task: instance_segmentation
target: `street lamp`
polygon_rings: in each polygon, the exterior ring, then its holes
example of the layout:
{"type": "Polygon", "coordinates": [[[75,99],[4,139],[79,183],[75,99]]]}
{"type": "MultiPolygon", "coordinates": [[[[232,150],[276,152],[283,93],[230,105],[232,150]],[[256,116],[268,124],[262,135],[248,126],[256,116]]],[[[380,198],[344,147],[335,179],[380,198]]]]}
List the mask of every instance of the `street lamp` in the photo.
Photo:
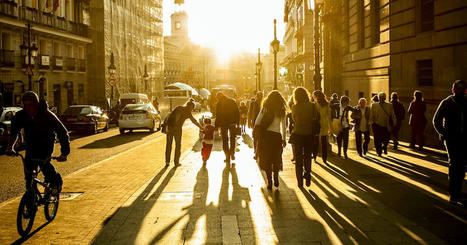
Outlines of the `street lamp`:
{"type": "Polygon", "coordinates": [[[145,91],[148,92],[148,86],[149,76],[147,72],[147,66],[145,63],[144,71],[143,80],[144,78],[145,91]]]}
{"type": "Polygon", "coordinates": [[[256,90],[259,91],[261,90],[261,74],[262,64],[260,54],[260,48],[258,48],[258,62],[256,63],[257,75],[257,81],[256,90]]]}
{"type": "Polygon", "coordinates": [[[108,66],[108,70],[110,75],[109,79],[111,87],[111,102],[114,98],[114,94],[115,78],[114,76],[116,71],[116,67],[114,63],[114,55],[112,51],[110,59],[110,65],[108,66]]]}
{"type": "Polygon", "coordinates": [[[31,45],[31,26],[29,22],[26,26],[27,26],[27,43],[26,43],[23,38],[23,42],[20,46],[21,53],[22,55],[25,59],[27,58],[26,67],[25,65],[26,70],[26,74],[28,77],[28,90],[32,90],[32,85],[33,67],[32,60],[36,58],[38,54],[38,48],[35,43],[31,45]]]}
{"type": "Polygon", "coordinates": [[[279,51],[280,46],[280,42],[281,41],[277,40],[276,31],[276,25],[277,21],[278,20],[274,19],[274,40],[271,42],[271,46],[274,54],[274,90],[277,90],[277,54],[279,51]]]}
{"type": "Polygon", "coordinates": [[[314,70],[313,82],[314,80],[314,89],[317,90],[321,90],[321,80],[322,80],[320,64],[320,46],[319,19],[319,15],[320,9],[323,3],[323,0],[315,0],[314,3],[315,4],[314,9],[315,24],[314,29],[314,55],[315,53],[314,62],[315,66],[314,70]]]}

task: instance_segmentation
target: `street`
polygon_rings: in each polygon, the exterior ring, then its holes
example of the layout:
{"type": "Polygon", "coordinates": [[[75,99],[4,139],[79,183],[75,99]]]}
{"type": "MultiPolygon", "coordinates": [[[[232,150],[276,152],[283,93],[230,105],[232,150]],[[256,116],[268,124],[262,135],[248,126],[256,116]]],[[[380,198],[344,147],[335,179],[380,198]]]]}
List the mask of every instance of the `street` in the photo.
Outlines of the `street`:
{"type": "MultiPolygon", "coordinates": [[[[345,161],[333,155],[327,165],[313,163],[313,175],[311,187],[297,188],[290,145],[284,151],[284,171],[280,173],[280,188],[269,192],[265,187],[265,181],[253,158],[252,141],[248,135],[239,138],[236,159],[230,167],[226,167],[220,141],[215,142],[213,153],[206,167],[202,166],[197,128],[190,123],[185,126],[182,144],[182,166],[176,168],[172,165],[166,168],[164,162],[165,137],[161,133],[149,134],[144,132],[121,136],[114,130],[100,134],[72,140],[72,153],[68,162],[55,164],[65,179],[57,218],[48,224],[39,209],[31,235],[22,241],[16,231],[16,213],[20,194],[16,187],[10,195],[17,196],[0,204],[0,244],[20,243],[31,244],[265,244],[461,244],[467,241],[467,210],[447,204],[447,162],[445,156],[437,152],[417,152],[404,147],[384,158],[377,158],[372,150],[367,159],[359,158],[353,149],[349,153],[350,159],[345,161]]],[[[8,164],[17,168],[15,184],[22,185],[20,159],[11,159],[8,164]]],[[[2,177],[2,187],[6,185],[8,177],[2,177]]]]}

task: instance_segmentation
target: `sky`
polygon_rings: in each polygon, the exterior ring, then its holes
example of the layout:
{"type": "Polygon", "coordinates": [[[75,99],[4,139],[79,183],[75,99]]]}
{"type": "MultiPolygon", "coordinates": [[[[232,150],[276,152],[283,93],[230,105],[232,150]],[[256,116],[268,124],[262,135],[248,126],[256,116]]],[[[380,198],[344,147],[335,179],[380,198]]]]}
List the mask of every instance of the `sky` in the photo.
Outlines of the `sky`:
{"type": "MultiPolygon", "coordinates": [[[[205,46],[209,46],[215,49],[220,60],[226,60],[233,54],[240,52],[249,52],[256,53],[258,48],[261,48],[261,52],[265,53],[269,52],[269,43],[274,39],[274,30],[273,19],[277,18],[277,37],[282,43],[282,39],[285,29],[285,25],[283,22],[284,4],[284,0],[186,0],[183,9],[189,14],[189,36],[193,42],[205,46]]],[[[164,35],[170,35],[170,16],[175,10],[180,8],[175,5],[173,0],[163,0],[164,22],[164,35]]]]}

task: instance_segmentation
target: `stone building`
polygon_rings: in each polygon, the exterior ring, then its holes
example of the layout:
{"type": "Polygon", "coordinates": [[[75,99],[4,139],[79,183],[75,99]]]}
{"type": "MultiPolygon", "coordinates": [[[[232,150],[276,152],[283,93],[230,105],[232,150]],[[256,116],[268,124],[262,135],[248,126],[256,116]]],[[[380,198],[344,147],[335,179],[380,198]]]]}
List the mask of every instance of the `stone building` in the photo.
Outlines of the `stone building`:
{"type": "Polygon", "coordinates": [[[177,11],[171,15],[171,36],[164,36],[164,81],[165,85],[177,82],[181,82],[189,85],[195,88],[210,88],[210,85],[213,81],[215,74],[215,55],[212,49],[192,43],[188,34],[188,16],[186,12],[181,10],[182,11],[177,11]]]}
{"type": "Polygon", "coordinates": [[[111,101],[115,102],[121,94],[133,92],[145,93],[150,97],[159,96],[163,89],[163,38],[162,15],[162,0],[141,0],[135,1],[125,0],[121,1],[107,0],[92,0],[90,4],[91,25],[89,34],[94,43],[89,48],[88,56],[89,64],[89,73],[90,87],[89,96],[93,104],[106,105],[111,101]],[[109,69],[112,53],[114,58],[115,74],[111,76],[109,69]],[[147,80],[144,79],[145,72],[147,72],[147,80]]]}
{"type": "Polygon", "coordinates": [[[3,95],[5,106],[21,105],[21,94],[26,90],[33,90],[48,101],[49,105],[55,107],[58,113],[63,112],[70,105],[77,103],[87,103],[89,98],[88,65],[86,54],[91,40],[88,36],[89,14],[88,9],[90,0],[60,0],[56,1],[40,0],[13,0],[0,2],[0,91],[3,95]],[[26,51],[21,51],[23,45],[23,50],[27,47],[37,47],[38,51],[37,57],[32,59],[31,64],[32,69],[31,86],[29,88],[29,80],[26,74],[26,68],[29,63],[26,51]],[[30,29],[30,38],[27,37],[30,29]],[[29,22],[31,29],[27,28],[29,22]],[[29,46],[28,38],[31,42],[29,46]]]}
{"type": "MultiPolygon", "coordinates": [[[[450,93],[451,83],[456,79],[467,79],[467,24],[465,16],[467,15],[467,2],[459,0],[406,0],[402,1],[376,0],[340,0],[336,1],[325,1],[323,20],[324,38],[324,77],[325,89],[327,93],[336,92],[349,95],[354,105],[359,97],[369,98],[373,95],[381,91],[388,93],[397,91],[406,108],[412,99],[413,92],[417,89],[423,91],[427,107],[427,116],[429,123],[439,102],[450,93]],[[326,62],[327,56],[334,58],[331,62],[326,62]],[[332,79],[328,74],[333,74],[332,79]]],[[[426,131],[426,137],[429,144],[435,145],[440,143],[432,126],[428,123],[426,131]]],[[[403,128],[403,135],[408,136],[408,127],[403,128]]]]}
{"type": "Polygon", "coordinates": [[[314,62],[314,49],[313,28],[314,22],[313,18],[312,1],[296,0],[286,0],[285,5],[284,22],[286,22],[286,31],[283,40],[285,48],[285,56],[280,63],[283,66],[287,68],[288,72],[285,80],[293,86],[304,86],[308,88],[313,88],[314,62]]]}

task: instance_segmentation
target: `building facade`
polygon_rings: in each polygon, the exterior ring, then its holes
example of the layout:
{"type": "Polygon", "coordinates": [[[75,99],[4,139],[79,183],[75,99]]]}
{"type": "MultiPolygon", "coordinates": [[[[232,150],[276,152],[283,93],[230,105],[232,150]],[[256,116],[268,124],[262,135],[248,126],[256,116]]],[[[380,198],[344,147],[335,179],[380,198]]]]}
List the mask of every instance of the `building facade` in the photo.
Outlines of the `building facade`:
{"type": "Polygon", "coordinates": [[[63,112],[68,106],[77,103],[86,103],[88,99],[89,82],[88,84],[88,65],[86,53],[91,40],[88,36],[89,14],[89,0],[60,0],[56,1],[38,0],[13,0],[0,2],[0,91],[3,95],[5,106],[21,105],[21,94],[28,89],[36,92],[50,104],[59,113],[63,112]],[[21,47],[27,50],[27,47],[37,47],[37,57],[29,60],[25,51],[22,52],[21,47]],[[31,75],[31,85],[30,87],[28,75],[31,75]],[[26,27],[30,23],[30,28],[26,27]]]}
{"type": "Polygon", "coordinates": [[[113,105],[121,94],[133,92],[145,93],[150,97],[155,97],[161,95],[163,88],[163,38],[162,15],[162,0],[143,0],[135,1],[125,0],[121,1],[105,0],[92,0],[90,4],[91,25],[89,34],[93,42],[89,49],[88,56],[90,71],[89,69],[90,88],[89,95],[92,103],[100,105],[109,105],[111,100],[113,105]],[[115,74],[110,74],[109,68],[113,57],[115,74]]]}
{"type": "MultiPolygon", "coordinates": [[[[323,28],[331,31],[324,32],[330,37],[324,37],[324,61],[329,54],[334,58],[333,62],[325,62],[324,73],[339,75],[330,80],[325,74],[324,81],[328,92],[336,92],[349,95],[354,103],[361,97],[369,98],[380,91],[390,93],[396,91],[406,108],[412,99],[414,90],[419,90],[423,92],[427,107],[426,115],[429,123],[439,102],[449,94],[452,82],[457,79],[467,79],[467,23],[465,19],[467,12],[467,2],[456,0],[381,0],[345,0],[340,1],[325,1],[324,15],[333,21],[324,21],[323,28]]],[[[440,145],[432,125],[428,123],[425,132],[428,143],[432,145],[440,145]]],[[[402,131],[405,136],[410,135],[406,126],[402,131]]]]}

